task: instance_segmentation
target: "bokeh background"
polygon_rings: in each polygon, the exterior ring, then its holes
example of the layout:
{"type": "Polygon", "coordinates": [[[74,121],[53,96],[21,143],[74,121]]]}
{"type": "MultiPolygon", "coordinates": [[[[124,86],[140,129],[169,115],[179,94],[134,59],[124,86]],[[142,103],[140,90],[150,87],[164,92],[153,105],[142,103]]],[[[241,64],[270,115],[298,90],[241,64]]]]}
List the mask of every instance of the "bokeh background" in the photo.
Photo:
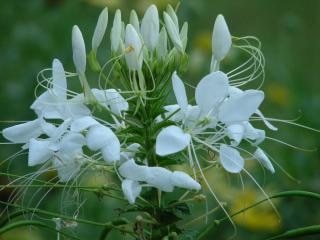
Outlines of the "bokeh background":
{"type": "MultiPolygon", "coordinates": [[[[190,55],[189,69],[184,79],[191,82],[196,82],[209,70],[211,49],[211,34],[214,18],[221,12],[227,20],[232,35],[237,36],[255,35],[261,40],[263,53],[266,59],[266,81],[262,88],[267,95],[262,107],[265,115],[285,119],[298,119],[298,123],[320,129],[320,1],[316,0],[301,1],[297,0],[268,1],[260,0],[223,1],[211,0],[182,0],[178,13],[181,21],[189,21],[189,41],[187,51],[190,55]]],[[[5,121],[16,120],[27,120],[35,118],[29,107],[33,101],[37,73],[42,69],[50,67],[53,58],[57,57],[63,62],[67,70],[74,71],[71,47],[71,30],[73,25],[78,24],[89,46],[98,15],[104,6],[109,7],[109,30],[115,9],[120,8],[125,19],[128,19],[130,10],[136,9],[140,17],[149,4],[154,3],[162,10],[168,3],[177,4],[175,0],[168,1],[164,0],[151,1],[143,0],[88,0],[82,1],[60,0],[0,0],[0,128],[8,126],[5,121]]],[[[235,239],[262,239],[288,229],[320,223],[320,204],[315,199],[287,198],[275,201],[281,216],[280,221],[267,203],[235,220],[239,230],[235,239]]],[[[266,141],[264,148],[296,180],[292,180],[277,167],[274,175],[258,171],[254,174],[265,190],[270,194],[286,190],[296,189],[320,192],[320,150],[308,152],[287,147],[271,141],[266,141]]],[[[211,176],[216,183],[218,194],[229,202],[229,210],[233,211],[262,198],[259,189],[247,179],[243,189],[239,183],[225,181],[225,176],[211,176]]],[[[320,147],[320,133],[278,123],[279,131],[271,136],[302,148],[313,149],[320,147]]],[[[81,214],[91,219],[106,221],[116,215],[114,201],[110,199],[97,200],[96,196],[91,195],[81,214]]],[[[6,234],[0,238],[7,240],[23,240],[57,239],[53,233],[37,229],[20,228],[6,234]]],[[[233,233],[230,224],[226,223],[213,230],[208,239],[225,239],[233,233]]],[[[100,229],[81,225],[76,231],[86,239],[98,239],[100,229]]],[[[53,191],[39,207],[47,209],[55,209],[59,201],[59,193],[53,191]]],[[[26,155],[13,160],[9,168],[21,173],[26,170],[26,155]]],[[[0,159],[4,159],[18,150],[18,146],[0,145],[0,159]]],[[[0,196],[4,201],[10,192],[1,191],[0,196]]],[[[203,214],[203,208],[194,208],[195,214],[203,214]]],[[[7,171],[9,164],[5,164],[0,171],[7,171]]],[[[316,236],[302,239],[320,239],[316,236]]],[[[7,181],[1,176],[2,185],[7,181]]],[[[109,239],[119,239],[116,235],[109,239]]],[[[109,44],[107,36],[105,44],[109,44]]],[[[214,215],[209,221],[215,219],[214,215]]]]}

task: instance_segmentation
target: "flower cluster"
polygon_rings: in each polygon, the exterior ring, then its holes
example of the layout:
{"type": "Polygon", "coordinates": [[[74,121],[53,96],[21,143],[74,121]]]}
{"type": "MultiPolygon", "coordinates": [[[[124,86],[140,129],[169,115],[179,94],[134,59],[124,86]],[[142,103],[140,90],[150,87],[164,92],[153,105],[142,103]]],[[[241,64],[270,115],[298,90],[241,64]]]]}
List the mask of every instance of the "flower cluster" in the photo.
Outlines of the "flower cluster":
{"type": "Polygon", "coordinates": [[[212,57],[209,74],[203,77],[195,87],[188,84],[194,92],[195,103],[191,104],[188,100],[184,82],[178,77],[186,70],[188,57],[186,53],[188,24],[184,23],[181,28],[175,12],[170,5],[163,14],[163,26],[160,22],[157,8],[152,4],[146,11],[141,21],[134,10],[130,14],[130,23],[125,25],[121,18],[120,10],[116,11],[110,33],[111,50],[112,56],[105,64],[100,64],[98,50],[104,38],[108,23],[108,11],[106,7],[100,15],[92,39],[91,51],[87,54],[84,40],[78,25],[72,28],[72,41],[73,57],[76,73],[66,72],[58,59],[54,59],[52,65],[52,77],[44,78],[38,83],[47,89],[36,99],[30,108],[37,114],[37,119],[3,129],[3,136],[13,143],[24,144],[22,148],[28,152],[28,166],[43,165],[46,171],[56,170],[60,181],[67,182],[77,177],[89,167],[101,166],[114,172],[121,181],[121,185],[124,195],[132,205],[142,193],[142,187],[148,188],[152,187],[165,192],[172,192],[175,187],[197,191],[201,189],[202,180],[210,188],[202,170],[203,166],[220,164],[227,172],[238,173],[245,169],[245,160],[243,154],[256,160],[273,173],[274,169],[267,155],[258,145],[265,140],[265,131],[254,127],[251,121],[263,121],[270,130],[277,130],[263,115],[259,109],[265,94],[260,90],[242,90],[243,86],[263,75],[264,60],[259,48],[249,42],[255,38],[238,38],[232,37],[223,16],[219,14],[214,24],[212,38],[212,57]],[[249,57],[243,64],[228,72],[221,71],[221,64],[232,48],[243,50],[249,57]],[[83,92],[79,93],[67,87],[67,79],[75,76],[79,78],[83,92]],[[191,173],[182,171],[173,171],[171,165],[188,164],[191,173]],[[205,151],[215,153],[219,158],[212,160],[206,160],[205,151]],[[173,91],[177,104],[167,104],[167,97],[173,91]],[[96,79],[86,78],[89,72],[98,74],[96,79]],[[100,87],[94,88],[89,86],[95,84],[100,87]],[[90,66],[87,70],[87,59],[90,66]]]}

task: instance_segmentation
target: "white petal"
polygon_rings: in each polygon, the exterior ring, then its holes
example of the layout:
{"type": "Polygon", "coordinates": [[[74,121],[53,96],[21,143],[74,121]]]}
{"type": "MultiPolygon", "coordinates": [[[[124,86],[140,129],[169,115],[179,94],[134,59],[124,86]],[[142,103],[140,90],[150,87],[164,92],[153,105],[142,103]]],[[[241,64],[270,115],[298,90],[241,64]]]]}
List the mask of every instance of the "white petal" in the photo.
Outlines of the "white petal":
{"type": "Polygon", "coordinates": [[[41,126],[42,130],[47,136],[52,137],[54,136],[57,130],[57,127],[50,123],[49,123],[42,119],[41,122],[41,126]]]}
{"type": "Polygon", "coordinates": [[[86,68],[86,52],[84,40],[81,32],[77,25],[75,25],[72,30],[72,42],[73,56],[73,60],[77,71],[79,75],[84,75],[86,68]]]}
{"type": "Polygon", "coordinates": [[[236,97],[234,96],[241,95],[243,92],[244,91],[238,88],[233,86],[229,86],[228,93],[229,91],[229,96],[232,97],[236,97]]]}
{"type": "Polygon", "coordinates": [[[278,128],[272,125],[264,116],[260,110],[256,110],[255,114],[256,114],[261,118],[264,123],[270,130],[277,131],[278,129],[278,128]]]}
{"type": "Polygon", "coordinates": [[[53,94],[53,91],[49,90],[51,91],[46,91],[39,96],[33,103],[30,108],[36,112],[39,117],[49,119],[64,119],[63,112],[66,103],[65,99],[61,99],[57,96],[53,94]]]}
{"type": "Polygon", "coordinates": [[[175,96],[178,104],[183,112],[186,112],[188,104],[188,102],[185,87],[182,81],[176,73],[175,71],[172,76],[172,83],[175,96]]]}
{"type": "Polygon", "coordinates": [[[212,49],[214,57],[219,61],[220,61],[225,58],[229,51],[231,47],[232,43],[231,35],[229,31],[228,27],[223,16],[222,15],[218,15],[215,21],[213,30],[212,39],[212,49]]]}
{"type": "Polygon", "coordinates": [[[108,22],[108,9],[106,6],[101,13],[100,13],[96,27],[93,35],[92,42],[92,49],[96,51],[101,43],[102,40],[106,30],[108,22]]]}
{"type": "Polygon", "coordinates": [[[111,50],[116,53],[119,49],[121,41],[121,31],[122,27],[121,16],[121,11],[118,9],[115,14],[112,28],[110,33],[111,45],[111,50]]]}
{"type": "Polygon", "coordinates": [[[2,132],[3,136],[8,140],[14,143],[24,143],[28,142],[31,138],[35,138],[41,135],[42,133],[41,123],[40,119],[36,119],[36,120],[31,121],[3,129],[2,132]]]}
{"type": "Polygon", "coordinates": [[[149,167],[149,169],[150,175],[149,173],[146,179],[146,182],[150,185],[157,188],[162,191],[168,192],[172,192],[174,188],[174,186],[171,180],[171,178],[172,172],[164,168],[160,167],[149,167]]]}
{"type": "Polygon", "coordinates": [[[153,3],[146,11],[142,20],[141,25],[141,34],[145,44],[150,51],[153,51],[158,41],[159,35],[159,17],[157,8],[153,3]]]}
{"type": "Polygon", "coordinates": [[[81,132],[85,130],[86,129],[90,128],[90,127],[95,125],[99,125],[100,123],[96,121],[93,117],[89,116],[85,116],[80,118],[79,118],[73,121],[71,125],[71,131],[76,132],[81,132]]]}
{"type": "Polygon", "coordinates": [[[66,100],[67,98],[67,93],[66,95],[67,89],[67,83],[64,69],[62,64],[58,59],[54,59],[52,65],[52,73],[53,81],[52,79],[53,89],[53,93],[57,96],[62,100],[62,99],[66,100]]]}
{"type": "Polygon", "coordinates": [[[82,134],[76,133],[69,133],[65,135],[64,135],[60,142],[59,152],[64,153],[72,154],[82,152],[82,146],[85,145],[86,141],[85,138],[82,134]]]}
{"type": "MultiPolygon", "coordinates": [[[[118,145],[119,141],[115,134],[113,133],[111,129],[107,127],[100,124],[98,125],[91,126],[88,132],[86,137],[87,139],[87,145],[92,151],[96,151],[103,148],[104,146],[108,145],[115,146],[115,151],[116,150],[118,150],[118,146],[117,148],[116,145],[118,145]]],[[[120,151],[120,146],[119,149],[120,151]]]]}
{"type": "Polygon", "coordinates": [[[244,165],[244,160],[241,156],[239,152],[235,149],[231,147],[224,144],[223,143],[220,147],[220,161],[225,170],[231,173],[238,173],[243,169],[244,165]]]}
{"type": "Polygon", "coordinates": [[[257,148],[254,154],[254,157],[267,169],[272,173],[275,173],[275,170],[271,162],[267,156],[262,149],[258,148],[257,148]]]}
{"type": "Polygon", "coordinates": [[[49,149],[50,141],[45,140],[41,140],[31,139],[29,143],[28,165],[29,166],[34,166],[45,162],[51,158],[52,156],[53,158],[54,153],[53,151],[49,149]]]}
{"type": "Polygon", "coordinates": [[[103,147],[101,150],[103,158],[108,164],[112,164],[115,162],[120,160],[120,143],[118,139],[116,138],[114,138],[114,141],[103,147]]]}
{"type": "Polygon", "coordinates": [[[141,69],[143,60],[142,47],[141,39],[140,38],[134,27],[130,24],[129,23],[126,27],[125,38],[125,45],[127,49],[131,50],[125,54],[125,59],[128,66],[129,70],[137,70],[141,69]]]}
{"type": "Polygon", "coordinates": [[[179,152],[186,148],[189,145],[191,138],[190,134],[186,133],[184,133],[182,129],[176,126],[170,126],[161,130],[156,139],[156,152],[159,156],[163,156],[179,152]]]}
{"type": "Polygon", "coordinates": [[[226,133],[230,139],[234,140],[232,144],[236,146],[239,145],[244,135],[245,129],[243,125],[241,124],[232,124],[226,128],[226,133]]]}
{"type": "Polygon", "coordinates": [[[201,185],[191,177],[187,174],[184,172],[178,171],[174,171],[171,176],[171,180],[174,186],[182,188],[184,188],[192,190],[199,190],[201,189],[201,185]]]}
{"type": "Polygon", "coordinates": [[[81,165],[83,164],[83,159],[82,161],[81,156],[83,153],[81,149],[80,148],[77,152],[69,153],[63,153],[59,152],[58,151],[57,156],[53,161],[53,166],[57,171],[60,183],[61,182],[67,182],[73,179],[79,173],[81,169],[81,165]]]}
{"type": "Polygon", "coordinates": [[[138,182],[127,179],[125,179],[122,181],[122,185],[121,185],[124,195],[129,202],[130,204],[134,204],[137,197],[140,195],[142,188],[140,184],[138,182]]]}
{"type": "Polygon", "coordinates": [[[219,116],[219,120],[224,123],[228,125],[244,121],[248,121],[250,117],[258,108],[262,102],[264,98],[264,94],[262,91],[254,90],[246,90],[243,94],[232,97],[223,102],[220,108],[219,116]]]}
{"type": "Polygon", "coordinates": [[[249,139],[251,140],[255,140],[255,141],[254,145],[258,145],[265,140],[265,131],[263,130],[254,128],[249,122],[246,122],[244,123],[245,129],[244,137],[249,139]]]}
{"type": "Polygon", "coordinates": [[[130,144],[127,148],[126,146],[125,150],[121,151],[121,159],[129,160],[130,159],[135,157],[136,153],[140,152],[139,151],[139,148],[141,148],[141,145],[137,143],[132,143],[134,144],[130,144]]]}
{"type": "Polygon", "coordinates": [[[228,87],[229,87],[227,75],[220,71],[218,71],[207,75],[200,81],[196,88],[195,92],[195,96],[196,102],[199,106],[202,112],[202,113],[206,114],[210,111],[215,109],[220,102],[224,100],[224,99],[228,94],[228,87]]]}
{"type": "Polygon", "coordinates": [[[174,22],[170,16],[165,12],[163,13],[165,25],[170,38],[174,45],[176,49],[182,52],[184,51],[182,42],[180,36],[178,26],[176,26],[174,22]]]}
{"type": "Polygon", "coordinates": [[[121,96],[117,90],[113,89],[109,89],[105,90],[105,95],[107,100],[107,104],[110,106],[110,110],[115,114],[117,115],[121,115],[121,112],[126,111],[129,109],[129,106],[127,101],[121,96]]]}
{"type": "Polygon", "coordinates": [[[75,119],[83,116],[87,116],[91,114],[91,112],[89,108],[84,105],[84,95],[82,94],[78,94],[73,98],[69,100],[65,106],[64,113],[64,119],[67,118],[71,117],[75,119]]]}
{"type": "Polygon", "coordinates": [[[167,112],[165,114],[165,118],[169,117],[169,115],[170,117],[171,115],[170,120],[177,122],[181,121],[185,118],[185,114],[181,111],[177,111],[181,108],[180,107],[178,104],[174,104],[172,105],[167,105],[163,107],[167,112]],[[173,116],[173,114],[175,111],[176,113],[173,116]]]}
{"type": "Polygon", "coordinates": [[[146,181],[149,177],[150,173],[150,169],[146,166],[137,165],[133,159],[130,159],[122,164],[119,168],[118,170],[121,176],[128,179],[138,181],[146,181]]]}

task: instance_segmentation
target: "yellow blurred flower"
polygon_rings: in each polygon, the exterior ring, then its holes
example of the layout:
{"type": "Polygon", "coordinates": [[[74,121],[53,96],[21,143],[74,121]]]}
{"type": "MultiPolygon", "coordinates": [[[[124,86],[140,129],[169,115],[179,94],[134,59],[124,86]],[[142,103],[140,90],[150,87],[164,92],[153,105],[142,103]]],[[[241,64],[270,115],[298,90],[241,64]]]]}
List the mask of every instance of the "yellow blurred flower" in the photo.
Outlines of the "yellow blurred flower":
{"type": "Polygon", "coordinates": [[[280,105],[284,107],[289,105],[290,101],[290,93],[287,89],[286,87],[282,86],[278,83],[270,83],[267,87],[266,91],[268,96],[268,99],[274,103],[280,105]]]}
{"type": "Polygon", "coordinates": [[[200,32],[195,38],[195,48],[199,49],[205,52],[206,53],[211,54],[212,49],[211,42],[211,32],[207,31],[209,32],[203,31],[205,32],[200,32]]]}
{"type": "MultiPolygon", "coordinates": [[[[265,203],[259,205],[240,214],[233,219],[237,224],[254,231],[267,231],[274,232],[278,230],[281,226],[280,220],[275,211],[269,203],[265,201],[265,203]]],[[[237,196],[230,206],[230,213],[236,212],[248,206],[257,202],[261,195],[257,192],[251,189],[246,188],[245,191],[237,196]]]]}

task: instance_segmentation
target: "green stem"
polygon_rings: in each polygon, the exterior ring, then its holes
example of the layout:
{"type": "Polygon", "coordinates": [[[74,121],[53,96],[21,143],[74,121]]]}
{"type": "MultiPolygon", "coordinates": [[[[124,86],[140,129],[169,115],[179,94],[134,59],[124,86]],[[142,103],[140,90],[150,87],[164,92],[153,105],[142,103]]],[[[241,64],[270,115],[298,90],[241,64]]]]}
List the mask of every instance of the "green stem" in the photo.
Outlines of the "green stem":
{"type": "Polygon", "coordinates": [[[47,225],[43,223],[38,221],[22,220],[23,221],[18,221],[11,224],[5,226],[0,229],[0,235],[4,234],[4,233],[9,231],[18,227],[25,226],[29,226],[31,225],[41,227],[54,231],[71,239],[75,239],[79,240],[80,239],[76,237],[68,234],[56,229],[53,227],[47,225]]]}
{"type": "Polygon", "coordinates": [[[291,230],[289,230],[281,234],[267,239],[268,240],[284,239],[284,238],[288,239],[290,238],[304,236],[318,234],[320,233],[320,225],[311,225],[313,226],[309,226],[295,229],[291,230]]]}
{"type": "MultiPolygon", "coordinates": [[[[262,203],[271,199],[277,198],[294,196],[314,198],[315,199],[320,200],[320,194],[312,192],[297,190],[293,190],[291,191],[287,191],[278,193],[262,200],[238,211],[230,215],[230,217],[233,217],[246,211],[262,203]]],[[[206,226],[204,230],[200,233],[197,239],[198,240],[200,240],[204,238],[210,231],[213,227],[220,224],[220,223],[225,221],[229,219],[229,217],[225,217],[221,219],[214,221],[210,224],[206,226]]]]}

